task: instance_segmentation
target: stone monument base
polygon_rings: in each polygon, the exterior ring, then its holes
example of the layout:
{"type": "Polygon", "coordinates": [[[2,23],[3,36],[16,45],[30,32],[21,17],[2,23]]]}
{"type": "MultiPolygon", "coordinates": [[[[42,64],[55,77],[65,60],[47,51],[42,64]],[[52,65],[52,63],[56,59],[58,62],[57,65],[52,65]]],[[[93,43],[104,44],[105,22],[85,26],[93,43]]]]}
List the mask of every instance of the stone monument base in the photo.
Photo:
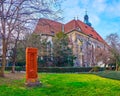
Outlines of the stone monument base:
{"type": "Polygon", "coordinates": [[[26,81],[25,85],[29,87],[41,86],[42,84],[40,81],[36,80],[30,80],[26,81]]]}

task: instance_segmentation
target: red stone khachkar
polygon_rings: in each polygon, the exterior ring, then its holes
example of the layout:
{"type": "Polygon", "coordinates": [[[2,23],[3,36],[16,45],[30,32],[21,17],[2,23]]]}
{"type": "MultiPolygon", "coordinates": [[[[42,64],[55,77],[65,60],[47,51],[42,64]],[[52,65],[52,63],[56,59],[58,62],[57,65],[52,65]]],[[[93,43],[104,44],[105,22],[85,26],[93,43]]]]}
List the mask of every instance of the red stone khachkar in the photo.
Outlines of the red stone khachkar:
{"type": "Polygon", "coordinates": [[[36,48],[26,48],[26,85],[29,86],[33,86],[40,85],[40,82],[38,80],[37,67],[37,59],[38,49],[36,48]]]}

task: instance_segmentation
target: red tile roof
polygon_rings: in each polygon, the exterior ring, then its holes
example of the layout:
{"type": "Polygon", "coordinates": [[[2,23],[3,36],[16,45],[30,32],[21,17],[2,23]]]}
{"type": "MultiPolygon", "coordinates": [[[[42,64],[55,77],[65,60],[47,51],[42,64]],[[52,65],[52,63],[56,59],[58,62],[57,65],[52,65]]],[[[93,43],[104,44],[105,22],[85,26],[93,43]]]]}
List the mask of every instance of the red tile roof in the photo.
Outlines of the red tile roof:
{"type": "Polygon", "coordinates": [[[62,30],[62,25],[64,24],[51,20],[42,18],[40,19],[39,20],[36,27],[34,32],[36,33],[40,33],[49,35],[53,35],[55,33],[63,31],[62,30]]]}
{"type": "Polygon", "coordinates": [[[83,33],[89,36],[92,36],[93,38],[98,40],[102,42],[105,42],[99,34],[91,27],[87,25],[79,20],[77,20],[78,24],[80,27],[83,33]]]}
{"type": "Polygon", "coordinates": [[[76,21],[77,20],[73,20],[69,22],[64,25],[64,32],[67,33],[73,30],[75,30],[75,29],[80,27],[76,21]]]}
{"type": "Polygon", "coordinates": [[[63,31],[62,30],[62,28],[64,28],[64,32],[67,33],[68,33],[74,30],[78,30],[82,32],[84,34],[88,36],[90,36],[95,39],[101,42],[105,43],[105,42],[99,34],[91,27],[82,22],[83,21],[77,20],[73,20],[65,24],[60,23],[52,20],[46,19],[41,18],[41,20],[40,18],[34,32],[36,33],[40,33],[49,35],[53,35],[53,31],[55,33],[63,31]]]}

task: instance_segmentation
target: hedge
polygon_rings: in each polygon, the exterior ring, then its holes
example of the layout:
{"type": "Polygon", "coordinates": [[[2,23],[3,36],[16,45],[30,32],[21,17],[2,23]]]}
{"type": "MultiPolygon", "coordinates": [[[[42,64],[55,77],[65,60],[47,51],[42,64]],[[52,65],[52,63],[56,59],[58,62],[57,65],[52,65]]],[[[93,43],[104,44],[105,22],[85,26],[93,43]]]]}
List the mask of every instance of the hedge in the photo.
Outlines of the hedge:
{"type": "MultiPolygon", "coordinates": [[[[72,73],[77,72],[88,72],[93,69],[95,68],[93,67],[40,67],[39,69],[38,67],[38,72],[42,72],[51,73],[63,73],[67,72],[68,74],[68,72],[72,73]]],[[[16,69],[15,67],[16,71],[25,71],[25,67],[17,66],[16,65],[16,69]]],[[[7,69],[8,71],[12,69],[12,67],[6,67],[6,71],[7,69]]],[[[105,68],[101,68],[99,67],[98,71],[103,71],[104,69],[105,68]]]]}
{"type": "MultiPolygon", "coordinates": [[[[18,71],[25,71],[25,67],[19,66],[15,66],[15,70],[18,71]]],[[[8,71],[12,70],[12,66],[8,66],[10,67],[5,67],[5,70],[8,71]]]]}

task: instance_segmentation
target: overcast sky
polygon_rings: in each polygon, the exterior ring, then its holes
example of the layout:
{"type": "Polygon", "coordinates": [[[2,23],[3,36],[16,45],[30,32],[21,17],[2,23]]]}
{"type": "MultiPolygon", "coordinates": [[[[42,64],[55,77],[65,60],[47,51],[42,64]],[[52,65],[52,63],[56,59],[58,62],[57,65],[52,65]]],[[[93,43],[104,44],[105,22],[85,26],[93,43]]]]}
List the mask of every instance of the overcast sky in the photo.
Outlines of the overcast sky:
{"type": "Polygon", "coordinates": [[[75,18],[73,17],[77,17],[80,18],[78,19],[82,21],[84,20],[85,10],[87,9],[88,13],[87,11],[89,17],[89,21],[92,23],[92,27],[105,39],[105,37],[111,33],[118,33],[120,36],[120,0],[65,0],[62,5],[64,19],[63,23],[69,22],[71,20],[75,18]]]}

